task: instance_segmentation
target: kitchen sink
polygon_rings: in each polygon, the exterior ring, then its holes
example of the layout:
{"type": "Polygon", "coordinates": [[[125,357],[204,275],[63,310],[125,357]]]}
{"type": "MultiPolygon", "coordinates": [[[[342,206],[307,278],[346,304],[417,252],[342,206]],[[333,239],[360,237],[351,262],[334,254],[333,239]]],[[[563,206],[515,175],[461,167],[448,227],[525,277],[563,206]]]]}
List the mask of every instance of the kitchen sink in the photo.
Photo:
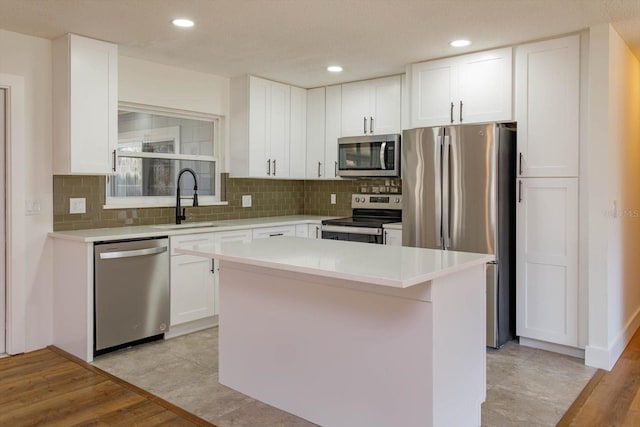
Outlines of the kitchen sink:
{"type": "Polygon", "coordinates": [[[169,224],[154,225],[150,226],[151,228],[164,229],[183,229],[198,228],[211,227],[215,227],[223,225],[223,224],[211,222],[195,222],[193,223],[169,224]]]}

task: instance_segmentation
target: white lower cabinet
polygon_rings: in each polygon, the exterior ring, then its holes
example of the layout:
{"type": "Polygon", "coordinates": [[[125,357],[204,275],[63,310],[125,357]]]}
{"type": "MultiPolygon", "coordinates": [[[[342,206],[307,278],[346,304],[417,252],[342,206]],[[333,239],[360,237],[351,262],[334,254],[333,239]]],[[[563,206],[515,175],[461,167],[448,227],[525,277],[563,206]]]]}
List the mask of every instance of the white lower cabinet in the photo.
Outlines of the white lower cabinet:
{"type": "Polygon", "coordinates": [[[527,178],[518,180],[516,247],[516,314],[517,336],[574,347],[578,347],[578,178],[527,178]]]}
{"type": "Polygon", "coordinates": [[[171,257],[170,282],[171,293],[170,306],[170,325],[174,326],[207,318],[218,314],[217,279],[217,261],[194,256],[181,254],[174,252],[177,247],[228,241],[250,241],[253,233],[249,230],[228,231],[215,233],[203,233],[170,237],[171,257]]]}
{"type": "Polygon", "coordinates": [[[394,229],[384,229],[384,244],[392,246],[402,246],[402,230],[394,229]]]}
{"type": "Polygon", "coordinates": [[[307,225],[308,229],[308,238],[317,239],[321,239],[322,237],[321,224],[309,224],[307,225]]]}

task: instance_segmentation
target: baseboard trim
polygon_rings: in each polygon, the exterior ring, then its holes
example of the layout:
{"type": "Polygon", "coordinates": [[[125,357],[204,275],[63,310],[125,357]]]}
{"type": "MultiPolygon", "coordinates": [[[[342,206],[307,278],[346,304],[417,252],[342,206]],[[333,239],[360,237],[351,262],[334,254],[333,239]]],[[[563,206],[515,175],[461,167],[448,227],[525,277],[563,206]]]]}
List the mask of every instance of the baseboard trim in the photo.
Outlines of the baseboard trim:
{"type": "Polygon", "coordinates": [[[165,339],[169,339],[199,331],[213,327],[218,326],[218,317],[216,314],[215,316],[209,317],[186,323],[173,326],[165,333],[165,339]]]}
{"type": "Polygon", "coordinates": [[[613,341],[608,348],[587,345],[585,351],[585,363],[586,365],[610,371],[613,367],[640,326],[640,307],[639,307],[623,329],[613,341]]]}
{"type": "Polygon", "coordinates": [[[585,359],[585,350],[578,348],[532,339],[531,338],[519,337],[519,341],[520,345],[544,350],[566,355],[583,359],[585,359]]]}

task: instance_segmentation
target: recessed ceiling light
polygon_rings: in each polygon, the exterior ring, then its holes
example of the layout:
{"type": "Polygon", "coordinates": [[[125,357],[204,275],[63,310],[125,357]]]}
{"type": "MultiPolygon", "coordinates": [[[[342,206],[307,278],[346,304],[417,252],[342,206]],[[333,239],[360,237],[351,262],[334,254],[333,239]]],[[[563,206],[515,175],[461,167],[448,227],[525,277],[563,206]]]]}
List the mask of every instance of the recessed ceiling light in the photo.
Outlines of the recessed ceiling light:
{"type": "Polygon", "coordinates": [[[194,22],[191,20],[183,18],[177,18],[179,19],[174,19],[172,22],[173,25],[178,27],[189,28],[194,26],[194,22]]]}
{"type": "Polygon", "coordinates": [[[332,65],[334,66],[328,66],[327,69],[330,72],[337,73],[343,71],[343,68],[340,66],[332,65]]]}
{"type": "Polygon", "coordinates": [[[455,40],[451,42],[450,41],[450,46],[455,47],[464,47],[469,45],[472,43],[468,40],[464,39],[459,39],[461,40],[455,40]]]}

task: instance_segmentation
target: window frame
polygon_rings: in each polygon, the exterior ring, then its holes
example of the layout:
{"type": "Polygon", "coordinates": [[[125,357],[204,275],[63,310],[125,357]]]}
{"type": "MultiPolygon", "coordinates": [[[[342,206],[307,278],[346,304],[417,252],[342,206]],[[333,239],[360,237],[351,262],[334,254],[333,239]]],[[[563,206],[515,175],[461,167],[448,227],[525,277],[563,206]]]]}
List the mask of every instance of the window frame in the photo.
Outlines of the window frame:
{"type": "MultiPolygon", "coordinates": [[[[211,114],[126,102],[118,102],[118,111],[134,112],[213,122],[213,156],[181,154],[149,153],[145,152],[121,155],[116,148],[116,157],[141,158],[152,158],[178,160],[191,160],[212,162],[214,170],[214,195],[198,195],[199,206],[226,205],[229,203],[220,200],[221,180],[221,167],[224,163],[223,152],[222,128],[224,123],[224,117],[211,114]]],[[[175,196],[140,196],[118,197],[110,196],[108,191],[110,177],[118,174],[113,173],[105,181],[105,202],[103,209],[143,208],[166,207],[175,207],[175,196]]],[[[134,138],[124,138],[131,140],[137,138],[133,135],[138,132],[145,133],[145,129],[140,131],[126,132],[134,138]]]]}

